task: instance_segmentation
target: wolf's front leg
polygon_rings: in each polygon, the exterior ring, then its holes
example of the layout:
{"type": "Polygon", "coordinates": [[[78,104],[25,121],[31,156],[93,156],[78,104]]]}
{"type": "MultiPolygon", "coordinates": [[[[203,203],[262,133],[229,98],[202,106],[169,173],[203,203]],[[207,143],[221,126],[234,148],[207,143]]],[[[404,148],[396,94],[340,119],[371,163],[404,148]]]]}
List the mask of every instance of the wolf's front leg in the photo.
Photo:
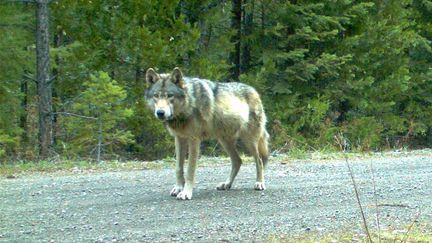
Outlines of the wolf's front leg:
{"type": "Polygon", "coordinates": [[[186,155],[188,145],[186,144],[188,143],[187,139],[178,137],[176,135],[175,139],[176,157],[176,184],[169,194],[172,196],[177,196],[183,189],[185,183],[184,172],[184,163],[186,155]]]}
{"type": "Polygon", "coordinates": [[[192,199],[192,194],[194,182],[196,166],[197,158],[198,160],[199,152],[200,140],[192,138],[188,140],[189,152],[189,156],[188,165],[185,183],[183,190],[177,195],[177,199],[186,200],[188,200],[192,199]]]}

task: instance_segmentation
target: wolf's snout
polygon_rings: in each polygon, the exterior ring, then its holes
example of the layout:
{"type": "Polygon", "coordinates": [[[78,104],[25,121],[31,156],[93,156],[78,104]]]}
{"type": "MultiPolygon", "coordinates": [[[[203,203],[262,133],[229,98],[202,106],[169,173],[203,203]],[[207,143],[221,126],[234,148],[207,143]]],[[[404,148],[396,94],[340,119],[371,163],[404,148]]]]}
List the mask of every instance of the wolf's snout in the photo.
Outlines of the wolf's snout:
{"type": "Polygon", "coordinates": [[[165,111],[163,110],[157,110],[156,113],[157,118],[162,119],[164,119],[165,115],[165,111]]]}

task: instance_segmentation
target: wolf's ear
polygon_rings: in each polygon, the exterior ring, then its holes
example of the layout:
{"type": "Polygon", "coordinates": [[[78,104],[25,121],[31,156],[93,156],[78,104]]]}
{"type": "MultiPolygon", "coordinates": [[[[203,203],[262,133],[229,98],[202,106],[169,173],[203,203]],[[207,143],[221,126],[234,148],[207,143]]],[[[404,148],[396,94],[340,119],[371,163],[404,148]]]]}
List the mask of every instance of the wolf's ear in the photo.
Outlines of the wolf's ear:
{"type": "Polygon", "coordinates": [[[146,75],[145,75],[147,83],[150,85],[151,85],[158,81],[160,77],[159,76],[153,68],[149,68],[146,72],[146,75]]]}
{"type": "Polygon", "coordinates": [[[179,87],[184,88],[183,74],[182,73],[180,69],[181,68],[175,67],[172,72],[171,77],[172,82],[179,86],[179,87]]]}

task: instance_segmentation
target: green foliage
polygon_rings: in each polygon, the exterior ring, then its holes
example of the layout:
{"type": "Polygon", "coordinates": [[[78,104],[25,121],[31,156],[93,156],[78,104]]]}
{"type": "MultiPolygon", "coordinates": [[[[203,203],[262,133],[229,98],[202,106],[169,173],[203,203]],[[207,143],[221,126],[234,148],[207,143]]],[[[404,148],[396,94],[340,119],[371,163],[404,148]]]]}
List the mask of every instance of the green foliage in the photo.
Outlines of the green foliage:
{"type": "Polygon", "coordinates": [[[1,158],[4,154],[5,155],[7,149],[10,148],[19,144],[17,140],[17,137],[12,137],[7,134],[2,130],[0,130],[0,156],[1,158]]]}
{"type": "Polygon", "coordinates": [[[193,16],[188,18],[189,22],[197,24],[200,32],[199,38],[195,43],[195,47],[199,47],[194,52],[190,53],[190,64],[186,66],[189,70],[188,75],[203,77],[213,80],[226,80],[229,75],[229,70],[231,66],[228,62],[227,58],[233,49],[233,45],[230,41],[233,32],[228,31],[219,31],[225,29],[230,22],[230,16],[225,9],[225,3],[218,1],[184,1],[185,7],[184,12],[186,16],[193,16]]]}
{"type": "Polygon", "coordinates": [[[133,151],[134,158],[138,158],[150,160],[164,158],[168,156],[173,156],[174,152],[174,145],[172,136],[168,134],[164,125],[160,121],[155,119],[153,114],[146,106],[142,98],[132,107],[134,115],[129,118],[126,123],[130,130],[135,136],[135,143],[130,147],[130,151],[133,151]]]}
{"type": "Polygon", "coordinates": [[[379,147],[381,139],[381,134],[383,131],[383,125],[379,122],[373,117],[363,117],[350,120],[347,125],[345,128],[345,132],[350,142],[354,149],[364,150],[375,149],[379,147]]]}
{"type": "Polygon", "coordinates": [[[12,92],[7,85],[0,87],[0,158],[4,155],[11,155],[16,154],[20,150],[16,148],[18,148],[20,144],[20,137],[22,130],[18,125],[19,117],[20,113],[17,113],[14,109],[14,107],[19,107],[19,102],[14,93],[16,92],[12,92]]]}
{"type": "Polygon", "coordinates": [[[29,81],[22,75],[34,71],[34,45],[30,37],[31,35],[27,30],[33,25],[29,24],[33,21],[32,15],[26,12],[34,10],[26,6],[0,4],[0,15],[1,19],[0,26],[0,158],[4,155],[16,155],[20,153],[21,137],[23,129],[20,125],[20,117],[25,114],[22,105],[21,100],[22,94],[19,87],[24,83],[29,81]]]}
{"type": "MultiPolygon", "coordinates": [[[[264,41],[271,44],[263,46],[262,65],[257,67],[255,76],[250,74],[242,76],[244,81],[253,84],[265,93],[266,106],[271,120],[277,119],[285,126],[290,138],[320,147],[332,144],[334,135],[340,132],[346,132],[353,140],[355,148],[365,150],[385,146],[396,146],[416,138],[425,138],[430,130],[430,118],[424,119],[430,115],[430,97],[431,83],[430,69],[422,64],[431,65],[430,55],[420,55],[431,51],[430,30],[419,31],[414,28],[429,24],[431,9],[426,7],[430,1],[383,2],[379,1],[323,1],[319,3],[308,1],[296,3],[272,3],[268,7],[272,13],[267,22],[272,24],[264,33],[264,41]]],[[[276,146],[282,146],[280,133],[276,133],[276,146]]]]}
{"type": "Polygon", "coordinates": [[[324,1],[317,3],[307,1],[300,3],[272,3],[268,9],[271,14],[267,15],[267,25],[262,37],[265,44],[262,48],[262,66],[257,66],[255,78],[251,75],[242,80],[261,88],[264,97],[270,120],[278,120],[287,127],[287,131],[294,139],[312,144],[312,145],[325,146],[333,140],[333,136],[337,131],[335,121],[335,112],[334,107],[339,104],[332,90],[334,84],[344,82],[340,74],[352,58],[351,53],[336,53],[342,41],[341,36],[362,14],[367,14],[369,3],[363,3],[357,4],[350,1],[324,1]],[[324,143],[320,145],[315,142],[324,143]]]}
{"type": "Polygon", "coordinates": [[[124,101],[127,95],[125,91],[116,81],[111,79],[107,73],[103,72],[99,72],[90,76],[89,80],[82,83],[85,89],[76,100],[71,108],[72,116],[65,118],[66,129],[70,143],[64,142],[63,146],[67,155],[72,156],[75,154],[81,155],[95,150],[96,145],[101,141],[105,151],[112,154],[116,145],[127,145],[133,143],[133,134],[129,131],[125,131],[120,124],[133,114],[132,110],[124,107],[124,101]]]}
{"type": "MultiPolygon", "coordinates": [[[[432,0],[383,1],[373,0],[276,1],[248,0],[243,2],[240,44],[241,48],[240,81],[254,86],[262,96],[268,117],[273,149],[293,152],[337,148],[333,137],[343,132],[351,141],[353,149],[364,150],[399,147],[432,146],[432,0]]],[[[93,156],[99,139],[98,130],[102,123],[104,157],[124,156],[129,158],[150,159],[162,158],[174,155],[173,140],[164,127],[147,108],[143,99],[145,88],[144,71],[151,66],[162,72],[168,72],[179,65],[186,75],[224,81],[231,76],[230,54],[234,51],[231,2],[210,0],[199,1],[169,0],[85,1],[64,0],[50,2],[51,65],[53,73],[53,97],[55,116],[54,144],[56,152],[63,156],[93,156]],[[80,116],[64,116],[65,112],[80,116]]],[[[35,76],[34,4],[10,3],[0,5],[0,155],[32,158],[37,144],[37,98],[36,85],[30,79],[35,76]]]]}
{"type": "MultiPolygon", "coordinates": [[[[407,8],[411,1],[405,2],[390,2],[386,3],[376,2],[376,7],[370,16],[363,25],[364,30],[353,36],[345,39],[342,50],[355,50],[352,54],[352,59],[348,62],[343,75],[346,79],[345,89],[340,95],[349,107],[347,118],[353,122],[352,128],[358,127],[358,121],[365,119],[371,119],[371,130],[380,129],[380,136],[369,140],[370,144],[364,145],[365,149],[383,144],[384,141],[394,140],[399,143],[402,138],[407,139],[414,135],[426,134],[428,125],[423,124],[429,119],[421,121],[417,119],[418,113],[428,117],[431,103],[427,101],[424,91],[431,88],[430,70],[413,65],[414,59],[410,53],[419,47],[425,51],[430,48],[430,44],[424,44],[429,41],[413,28],[412,9],[407,8]],[[417,106],[418,110],[413,112],[411,104],[422,99],[422,106],[417,106]],[[419,89],[419,83],[426,85],[419,89]]],[[[385,144],[392,146],[396,144],[385,144]]],[[[367,136],[364,141],[368,141],[367,136]]]]}

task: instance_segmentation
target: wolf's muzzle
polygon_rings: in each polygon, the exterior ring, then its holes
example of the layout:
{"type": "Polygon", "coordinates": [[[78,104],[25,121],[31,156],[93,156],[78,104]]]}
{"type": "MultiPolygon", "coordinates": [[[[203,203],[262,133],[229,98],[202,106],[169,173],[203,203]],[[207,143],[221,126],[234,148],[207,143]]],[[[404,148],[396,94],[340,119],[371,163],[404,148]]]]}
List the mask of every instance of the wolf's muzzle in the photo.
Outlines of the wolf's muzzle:
{"type": "Polygon", "coordinates": [[[163,110],[157,110],[156,113],[157,118],[162,119],[162,121],[165,117],[165,111],[163,110]]]}

